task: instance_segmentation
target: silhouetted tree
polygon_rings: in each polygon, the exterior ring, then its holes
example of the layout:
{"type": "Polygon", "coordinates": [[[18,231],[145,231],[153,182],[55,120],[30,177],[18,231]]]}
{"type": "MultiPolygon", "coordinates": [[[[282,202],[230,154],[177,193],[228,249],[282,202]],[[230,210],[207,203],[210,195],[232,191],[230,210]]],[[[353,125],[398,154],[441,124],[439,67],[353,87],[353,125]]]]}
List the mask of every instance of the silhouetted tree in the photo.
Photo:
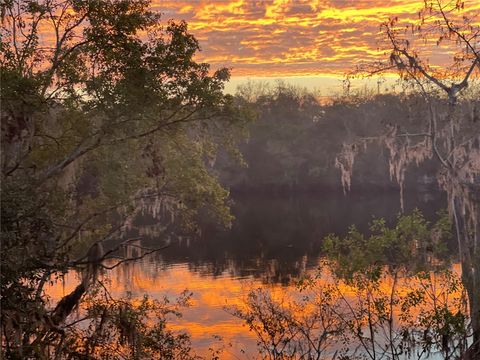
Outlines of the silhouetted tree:
{"type": "Polygon", "coordinates": [[[189,33],[185,22],[161,23],[159,14],[150,10],[150,0],[46,0],[30,1],[8,0],[1,3],[2,36],[1,41],[1,146],[2,222],[1,286],[2,348],[8,358],[45,358],[53,355],[57,346],[62,345],[56,358],[72,358],[68,351],[74,340],[65,338],[76,323],[67,323],[69,316],[95,284],[99,271],[163,248],[164,240],[151,249],[144,249],[132,239],[123,240],[122,235],[137,212],[146,210],[166,222],[181,221],[186,228],[193,222],[197,209],[206,208],[226,225],[231,219],[227,203],[228,191],[222,188],[210,170],[218,148],[234,149],[234,135],[243,121],[243,111],[234,98],[223,93],[223,88],[230,75],[227,69],[211,71],[209,65],[193,60],[199,48],[197,40],[189,33]],[[46,302],[44,285],[72,269],[81,270],[84,276],[80,284],[51,310],[46,302]],[[118,245],[103,251],[101,245],[114,239],[118,245]]]}
{"type": "Polygon", "coordinates": [[[422,122],[422,130],[414,133],[397,126],[389,126],[384,134],[375,138],[365,138],[344,144],[344,149],[337,162],[342,171],[343,183],[348,185],[355,157],[368,143],[379,142],[385,145],[389,152],[391,177],[398,181],[403,192],[407,166],[412,163],[421,163],[433,156],[442,166],[436,178],[448,195],[448,206],[456,228],[460,261],[462,265],[462,279],[469,296],[469,309],[474,333],[471,353],[478,357],[480,353],[480,248],[479,240],[480,210],[480,126],[478,120],[478,90],[469,91],[469,84],[480,68],[480,51],[479,47],[480,29],[468,12],[464,11],[463,1],[447,2],[436,1],[425,1],[424,9],[419,13],[419,23],[402,26],[398,19],[393,19],[383,24],[382,29],[386,37],[386,45],[389,55],[388,61],[369,66],[366,71],[372,73],[395,70],[406,84],[423,97],[427,112],[422,122]],[[448,49],[456,51],[450,64],[438,68],[428,63],[426,54],[421,53],[426,47],[432,52],[448,49]],[[434,46],[424,46],[433,42],[434,46]]]}

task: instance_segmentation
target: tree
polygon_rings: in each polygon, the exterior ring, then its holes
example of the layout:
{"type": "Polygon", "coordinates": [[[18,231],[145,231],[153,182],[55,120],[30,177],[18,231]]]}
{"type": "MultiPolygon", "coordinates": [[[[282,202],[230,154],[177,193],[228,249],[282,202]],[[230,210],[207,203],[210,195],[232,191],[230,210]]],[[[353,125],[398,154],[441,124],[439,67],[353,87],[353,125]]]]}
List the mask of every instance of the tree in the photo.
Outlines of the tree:
{"type": "Polygon", "coordinates": [[[445,251],[444,240],[450,238],[452,225],[445,213],[441,213],[437,222],[430,225],[417,210],[410,215],[401,215],[394,226],[388,227],[383,219],[374,220],[370,229],[371,235],[365,236],[352,226],[346,237],[328,236],[323,243],[327,257],[322,261],[319,273],[313,276],[306,276],[300,280],[295,291],[272,291],[261,289],[251,290],[241,305],[227,308],[230,313],[243,321],[256,337],[259,352],[264,359],[401,359],[408,358],[427,359],[439,355],[446,359],[460,358],[465,353],[470,333],[465,293],[458,275],[450,270],[448,257],[437,258],[445,251]],[[437,271],[431,271],[427,263],[434,266],[437,271]]]}
{"type": "Polygon", "coordinates": [[[12,358],[28,358],[46,356],[61,341],[69,315],[95,283],[99,271],[163,248],[166,244],[162,241],[157,248],[145,249],[131,239],[121,239],[136,213],[147,208],[168,225],[178,221],[185,227],[193,226],[197,210],[206,209],[227,226],[231,218],[227,205],[228,191],[221,187],[209,169],[220,146],[235,153],[235,139],[248,115],[236,99],[223,93],[223,86],[230,76],[227,69],[211,70],[207,64],[194,61],[200,46],[183,22],[160,23],[160,15],[149,10],[148,0],[7,0],[0,5],[3,31],[1,42],[1,124],[2,230],[1,285],[2,345],[6,355],[12,358]],[[48,307],[43,292],[44,284],[71,269],[83,270],[83,281],[52,309],[48,307]],[[120,256],[122,251],[128,255],[113,264],[105,262],[120,256]],[[132,247],[143,252],[138,256],[128,257],[132,247]],[[104,250],[104,243],[114,240],[116,245],[104,250]]]}
{"type": "Polygon", "coordinates": [[[356,144],[345,144],[342,153],[337,160],[347,184],[352,170],[353,160],[361,148],[369,142],[378,141],[386,145],[390,153],[390,176],[399,182],[402,190],[408,164],[421,162],[434,156],[441,166],[437,179],[448,195],[448,205],[457,233],[459,256],[462,267],[462,280],[468,292],[470,313],[474,335],[471,350],[473,358],[480,353],[480,251],[479,243],[480,204],[480,129],[478,119],[478,91],[469,95],[469,85],[480,69],[480,51],[478,44],[480,37],[480,29],[467,11],[462,1],[444,3],[439,0],[425,2],[425,6],[419,14],[419,23],[402,26],[398,19],[392,19],[381,26],[385,35],[389,59],[362,70],[372,74],[387,71],[396,71],[404,82],[423,97],[428,112],[423,125],[423,131],[415,133],[395,126],[388,128],[384,135],[372,140],[359,139],[356,144]],[[427,62],[429,53],[446,49],[455,51],[451,64],[439,68],[427,62]]]}

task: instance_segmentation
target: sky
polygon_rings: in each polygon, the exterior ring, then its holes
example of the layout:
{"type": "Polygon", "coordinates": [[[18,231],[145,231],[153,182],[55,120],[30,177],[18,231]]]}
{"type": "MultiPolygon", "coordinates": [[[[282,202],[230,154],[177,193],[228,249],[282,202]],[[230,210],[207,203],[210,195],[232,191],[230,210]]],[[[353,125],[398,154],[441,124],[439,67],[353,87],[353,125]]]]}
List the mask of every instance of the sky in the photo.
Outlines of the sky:
{"type": "MultiPolygon", "coordinates": [[[[240,83],[244,83],[247,79],[273,82],[278,79],[326,93],[340,90],[345,74],[352,71],[357,66],[386,56],[380,25],[390,18],[397,17],[404,24],[418,21],[418,12],[423,6],[423,0],[209,0],[153,0],[153,9],[162,13],[164,19],[181,19],[187,21],[190,30],[200,42],[202,50],[198,59],[211,64],[213,68],[227,67],[232,69],[232,79],[226,90],[230,92],[240,83]]],[[[465,0],[466,14],[475,19],[480,19],[480,0],[465,0]]],[[[444,49],[428,55],[440,65],[447,56],[444,49]]],[[[377,86],[376,80],[367,82],[373,86],[377,86]]],[[[362,85],[366,82],[362,80],[356,83],[362,85]]],[[[386,80],[384,87],[392,83],[386,80]]]]}

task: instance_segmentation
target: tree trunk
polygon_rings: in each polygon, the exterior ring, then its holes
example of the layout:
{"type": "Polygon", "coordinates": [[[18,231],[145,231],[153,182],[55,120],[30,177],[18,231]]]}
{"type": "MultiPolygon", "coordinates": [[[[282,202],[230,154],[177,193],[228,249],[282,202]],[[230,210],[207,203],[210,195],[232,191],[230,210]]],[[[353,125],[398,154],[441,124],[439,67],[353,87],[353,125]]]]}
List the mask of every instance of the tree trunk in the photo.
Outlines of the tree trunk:
{"type": "Polygon", "coordinates": [[[471,323],[473,334],[472,343],[467,352],[465,359],[480,359],[480,288],[479,277],[475,276],[480,270],[480,266],[475,266],[475,269],[466,269],[462,262],[462,280],[466,289],[468,294],[471,323]]]}
{"type": "Polygon", "coordinates": [[[473,337],[472,343],[464,357],[465,360],[476,359],[480,359],[480,261],[478,249],[476,229],[478,225],[478,218],[474,213],[473,224],[469,224],[468,213],[462,201],[466,200],[458,197],[453,197],[453,211],[458,240],[459,251],[462,271],[462,282],[468,294],[469,307],[473,337]]]}

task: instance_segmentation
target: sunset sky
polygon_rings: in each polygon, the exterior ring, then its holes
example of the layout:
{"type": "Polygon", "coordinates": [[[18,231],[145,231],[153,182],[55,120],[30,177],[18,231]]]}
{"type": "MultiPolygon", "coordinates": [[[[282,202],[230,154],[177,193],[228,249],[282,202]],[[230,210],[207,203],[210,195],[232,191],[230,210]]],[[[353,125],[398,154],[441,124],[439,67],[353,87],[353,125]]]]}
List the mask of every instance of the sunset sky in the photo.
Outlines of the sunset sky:
{"type": "MultiPolygon", "coordinates": [[[[202,49],[200,59],[212,64],[213,68],[226,67],[232,68],[233,79],[226,89],[231,91],[240,83],[248,79],[270,80],[281,78],[295,84],[327,91],[340,90],[342,77],[360,63],[377,60],[385,54],[381,40],[380,24],[392,17],[397,17],[406,23],[418,21],[418,12],[423,6],[423,0],[218,0],[186,0],[154,0],[154,9],[161,12],[165,19],[182,19],[188,22],[190,30],[200,42],[202,49]]],[[[465,5],[469,16],[478,20],[480,11],[480,0],[466,0],[465,5]]],[[[433,60],[441,63],[446,56],[444,49],[431,55],[433,60]]]]}

